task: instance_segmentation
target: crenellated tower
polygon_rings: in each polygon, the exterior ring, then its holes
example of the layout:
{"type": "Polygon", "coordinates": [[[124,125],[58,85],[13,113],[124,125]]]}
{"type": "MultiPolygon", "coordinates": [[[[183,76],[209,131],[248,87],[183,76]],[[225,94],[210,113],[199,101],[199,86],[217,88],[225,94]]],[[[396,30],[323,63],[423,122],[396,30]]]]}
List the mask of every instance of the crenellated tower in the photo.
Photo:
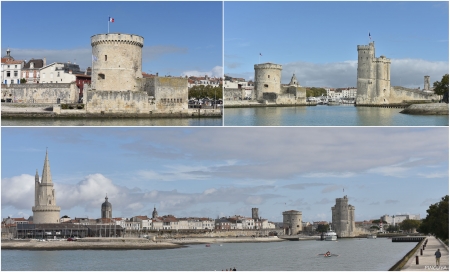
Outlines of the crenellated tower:
{"type": "Polygon", "coordinates": [[[391,60],[382,55],[378,58],[375,57],[375,45],[373,41],[367,45],[357,45],[358,57],[357,80],[357,91],[356,104],[388,104],[390,95],[390,68],[391,60]]]}
{"type": "Polygon", "coordinates": [[[51,175],[49,159],[48,158],[48,150],[46,153],[42,175],[42,179],[43,180],[39,181],[39,176],[37,170],[35,176],[35,204],[32,208],[33,214],[33,224],[52,223],[59,223],[60,213],[60,207],[56,206],[56,202],[55,191],[53,188],[53,184],[51,175]]]}
{"type": "Polygon", "coordinates": [[[271,93],[280,94],[281,88],[281,77],[282,65],[271,63],[265,63],[261,64],[254,64],[255,76],[254,80],[256,85],[254,87],[257,100],[263,100],[263,93],[271,93]]]}
{"type": "Polygon", "coordinates": [[[346,195],[342,198],[337,198],[335,206],[331,208],[332,210],[332,224],[335,231],[340,238],[345,237],[353,237],[355,228],[355,214],[354,216],[355,207],[348,204],[348,199],[346,195]]]}
{"type": "Polygon", "coordinates": [[[138,91],[136,78],[142,78],[142,48],[144,44],[144,38],[138,35],[131,34],[111,33],[106,34],[98,34],[91,37],[91,40],[93,64],[91,85],[93,90],[100,91],[138,91]]]}

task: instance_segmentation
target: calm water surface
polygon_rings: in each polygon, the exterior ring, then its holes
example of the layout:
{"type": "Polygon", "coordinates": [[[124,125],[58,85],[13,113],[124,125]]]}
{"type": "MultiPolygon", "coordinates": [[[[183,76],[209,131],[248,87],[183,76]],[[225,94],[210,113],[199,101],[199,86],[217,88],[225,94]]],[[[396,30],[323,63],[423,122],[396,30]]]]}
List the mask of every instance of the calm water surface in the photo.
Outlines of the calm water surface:
{"type": "Polygon", "coordinates": [[[41,118],[27,118],[19,119],[1,118],[1,126],[222,126],[222,118],[166,118],[148,119],[140,118],[134,119],[130,118],[116,119],[63,119],[41,118]]]}
{"type": "Polygon", "coordinates": [[[448,126],[449,122],[448,115],[444,116],[430,116],[399,114],[402,109],[394,108],[356,107],[352,105],[341,105],[339,106],[314,106],[292,107],[269,107],[247,108],[225,108],[224,113],[224,125],[227,126],[448,126]]]}
{"type": "Polygon", "coordinates": [[[416,245],[416,243],[393,243],[390,239],[380,238],[376,239],[341,239],[336,242],[326,241],[309,241],[258,243],[225,243],[221,246],[213,243],[209,249],[203,245],[191,245],[186,248],[162,250],[95,250],[33,251],[1,250],[1,270],[137,270],[190,270],[219,271],[235,267],[238,271],[249,270],[313,270],[317,271],[344,270],[360,270],[364,271],[387,270],[391,267],[416,245]],[[326,258],[318,254],[327,252],[340,255],[336,257],[326,258]]]}

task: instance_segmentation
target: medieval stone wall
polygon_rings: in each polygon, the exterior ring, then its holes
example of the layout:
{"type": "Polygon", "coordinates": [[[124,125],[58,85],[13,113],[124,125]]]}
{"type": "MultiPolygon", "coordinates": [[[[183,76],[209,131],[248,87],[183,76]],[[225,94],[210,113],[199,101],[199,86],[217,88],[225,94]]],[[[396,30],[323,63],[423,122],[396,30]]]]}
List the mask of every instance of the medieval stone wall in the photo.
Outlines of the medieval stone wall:
{"type": "Polygon", "coordinates": [[[124,91],[93,91],[89,90],[85,92],[86,113],[91,113],[148,113],[156,108],[149,102],[148,93],[141,91],[142,92],[124,91]]]}
{"type": "Polygon", "coordinates": [[[6,99],[10,98],[13,102],[20,103],[77,103],[79,98],[79,92],[78,88],[75,83],[45,83],[43,84],[11,84],[8,88],[6,85],[2,85],[2,99],[6,99]]]}
{"type": "Polygon", "coordinates": [[[245,97],[245,91],[244,89],[230,88],[224,88],[223,90],[223,94],[224,100],[234,101],[235,100],[243,100],[245,97]]]}
{"type": "Polygon", "coordinates": [[[152,78],[144,78],[138,80],[139,89],[147,93],[153,99],[155,106],[156,112],[182,112],[187,111],[188,107],[188,83],[187,78],[169,77],[156,77],[152,78]]]}

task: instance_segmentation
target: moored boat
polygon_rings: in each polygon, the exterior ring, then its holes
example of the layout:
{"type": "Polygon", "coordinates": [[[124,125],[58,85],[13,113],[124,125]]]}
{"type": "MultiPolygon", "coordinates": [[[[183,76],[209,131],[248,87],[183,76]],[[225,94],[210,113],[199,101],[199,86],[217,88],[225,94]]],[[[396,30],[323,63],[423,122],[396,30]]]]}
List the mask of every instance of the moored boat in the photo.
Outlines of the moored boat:
{"type": "Polygon", "coordinates": [[[324,234],[324,240],[329,241],[335,241],[337,240],[337,236],[336,232],[335,232],[331,229],[331,225],[329,231],[324,234]]]}

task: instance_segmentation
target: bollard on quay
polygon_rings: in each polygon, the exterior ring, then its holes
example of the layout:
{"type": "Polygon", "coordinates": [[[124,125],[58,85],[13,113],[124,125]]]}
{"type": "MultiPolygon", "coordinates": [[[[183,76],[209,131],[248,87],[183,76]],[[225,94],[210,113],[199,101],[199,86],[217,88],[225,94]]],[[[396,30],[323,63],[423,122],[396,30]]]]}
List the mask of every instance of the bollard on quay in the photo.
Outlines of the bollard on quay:
{"type": "Polygon", "coordinates": [[[420,256],[416,255],[416,265],[420,264],[419,263],[419,257],[420,256]]]}
{"type": "Polygon", "coordinates": [[[423,255],[423,251],[424,250],[420,249],[420,255],[423,255]]]}

